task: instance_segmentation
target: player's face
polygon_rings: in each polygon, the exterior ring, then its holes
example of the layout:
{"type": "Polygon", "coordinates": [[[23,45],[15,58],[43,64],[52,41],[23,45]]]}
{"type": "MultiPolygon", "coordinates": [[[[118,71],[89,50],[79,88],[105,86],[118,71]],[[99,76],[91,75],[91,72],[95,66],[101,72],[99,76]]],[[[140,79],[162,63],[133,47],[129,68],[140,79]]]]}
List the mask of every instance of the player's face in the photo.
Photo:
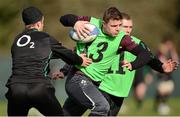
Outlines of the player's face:
{"type": "Polygon", "coordinates": [[[103,31],[107,34],[113,37],[117,36],[120,30],[121,24],[122,24],[121,20],[114,20],[110,19],[108,23],[104,22],[103,25],[103,31]]]}
{"type": "Polygon", "coordinates": [[[130,35],[131,34],[133,25],[132,20],[123,19],[122,22],[122,29],[125,31],[126,35],[130,35]]]}

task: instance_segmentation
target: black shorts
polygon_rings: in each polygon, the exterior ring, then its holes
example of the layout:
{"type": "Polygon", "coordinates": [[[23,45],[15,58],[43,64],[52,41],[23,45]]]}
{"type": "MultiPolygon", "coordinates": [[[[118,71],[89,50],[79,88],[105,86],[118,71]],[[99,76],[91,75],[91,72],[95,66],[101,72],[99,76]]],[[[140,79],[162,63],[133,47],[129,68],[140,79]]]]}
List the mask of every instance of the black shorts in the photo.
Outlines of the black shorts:
{"type": "Polygon", "coordinates": [[[55,91],[54,87],[50,84],[40,83],[16,83],[10,85],[9,88],[8,92],[6,93],[6,97],[8,100],[8,115],[11,116],[27,116],[29,109],[33,108],[32,107],[36,108],[39,112],[46,116],[54,116],[63,115],[62,109],[60,104],[56,98],[55,95],[55,91]]]}

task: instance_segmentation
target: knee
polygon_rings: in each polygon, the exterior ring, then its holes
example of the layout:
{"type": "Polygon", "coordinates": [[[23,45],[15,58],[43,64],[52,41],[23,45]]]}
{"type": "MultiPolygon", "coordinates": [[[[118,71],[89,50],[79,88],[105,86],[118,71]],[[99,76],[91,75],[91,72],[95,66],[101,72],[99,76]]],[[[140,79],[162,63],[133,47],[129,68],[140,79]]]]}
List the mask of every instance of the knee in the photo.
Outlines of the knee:
{"type": "Polygon", "coordinates": [[[104,110],[104,113],[107,113],[107,115],[110,110],[110,106],[108,102],[102,106],[102,110],[104,110]]]}
{"type": "Polygon", "coordinates": [[[95,112],[99,113],[99,115],[108,115],[108,113],[110,110],[110,106],[108,102],[106,100],[105,102],[98,104],[95,106],[94,111],[95,112]]]}

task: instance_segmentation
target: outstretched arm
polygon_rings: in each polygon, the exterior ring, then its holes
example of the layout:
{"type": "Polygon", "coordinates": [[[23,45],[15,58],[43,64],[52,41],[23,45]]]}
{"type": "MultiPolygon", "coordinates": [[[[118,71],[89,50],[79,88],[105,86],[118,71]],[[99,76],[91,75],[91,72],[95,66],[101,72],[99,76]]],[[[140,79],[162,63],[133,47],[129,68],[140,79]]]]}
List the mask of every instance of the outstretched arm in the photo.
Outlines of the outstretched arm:
{"type": "Polygon", "coordinates": [[[125,64],[122,66],[127,67],[131,70],[136,69],[140,67],[142,67],[142,66],[147,64],[148,65],[153,69],[159,72],[164,73],[169,73],[176,69],[177,69],[178,65],[178,63],[177,62],[172,60],[168,60],[167,62],[163,63],[153,55],[147,47],[142,41],[139,45],[135,44],[135,42],[131,40],[129,36],[125,36],[121,43],[122,46],[128,51],[137,56],[136,60],[130,63],[126,61],[122,64],[125,64]]]}
{"type": "Polygon", "coordinates": [[[131,38],[130,36],[126,35],[125,35],[122,40],[120,44],[120,47],[119,52],[124,51],[128,51],[138,57],[132,62],[131,63],[127,62],[123,63],[123,67],[127,67],[130,71],[131,70],[137,69],[147,64],[151,59],[150,55],[151,56],[152,55],[148,52],[150,51],[148,51],[139,45],[134,42],[131,38]]]}
{"type": "Polygon", "coordinates": [[[86,56],[85,54],[81,54],[80,56],[76,54],[76,53],[71,50],[66,48],[67,47],[62,46],[62,44],[60,43],[52,37],[50,37],[50,44],[52,53],[52,57],[56,58],[60,58],[64,61],[69,64],[78,65],[84,66],[88,66],[92,61],[91,59],[84,57],[86,56]]]}
{"type": "Polygon", "coordinates": [[[147,50],[151,53],[151,57],[152,59],[146,64],[149,66],[154,70],[155,70],[161,73],[169,73],[175,70],[176,68],[177,70],[178,64],[175,60],[170,60],[170,58],[167,62],[163,62],[163,64],[155,55],[154,56],[150,50],[142,40],[139,45],[146,49],[147,50]]]}

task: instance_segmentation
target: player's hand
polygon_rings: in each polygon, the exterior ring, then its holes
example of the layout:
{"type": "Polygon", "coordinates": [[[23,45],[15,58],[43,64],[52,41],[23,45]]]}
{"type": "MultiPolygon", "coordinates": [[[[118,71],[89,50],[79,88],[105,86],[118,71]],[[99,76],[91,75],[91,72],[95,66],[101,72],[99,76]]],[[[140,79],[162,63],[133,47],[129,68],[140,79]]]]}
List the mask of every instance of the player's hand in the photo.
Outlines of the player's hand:
{"type": "Polygon", "coordinates": [[[77,33],[79,38],[81,39],[86,38],[89,34],[90,36],[90,29],[89,29],[83,25],[89,23],[88,21],[77,21],[74,26],[74,30],[75,29],[77,33]]]}
{"type": "Polygon", "coordinates": [[[128,70],[132,70],[132,66],[131,63],[125,60],[122,62],[122,67],[126,67],[128,70]]]}
{"type": "Polygon", "coordinates": [[[169,73],[175,70],[176,70],[179,65],[180,64],[176,61],[174,61],[170,59],[168,61],[163,63],[162,67],[165,73],[169,73]]]}
{"type": "Polygon", "coordinates": [[[53,80],[62,79],[64,78],[64,73],[59,71],[54,72],[52,74],[52,78],[53,80]]]}
{"type": "Polygon", "coordinates": [[[85,53],[84,53],[80,54],[80,55],[83,60],[83,63],[80,65],[85,67],[91,64],[92,63],[92,59],[88,58],[87,58],[85,53]]]}

